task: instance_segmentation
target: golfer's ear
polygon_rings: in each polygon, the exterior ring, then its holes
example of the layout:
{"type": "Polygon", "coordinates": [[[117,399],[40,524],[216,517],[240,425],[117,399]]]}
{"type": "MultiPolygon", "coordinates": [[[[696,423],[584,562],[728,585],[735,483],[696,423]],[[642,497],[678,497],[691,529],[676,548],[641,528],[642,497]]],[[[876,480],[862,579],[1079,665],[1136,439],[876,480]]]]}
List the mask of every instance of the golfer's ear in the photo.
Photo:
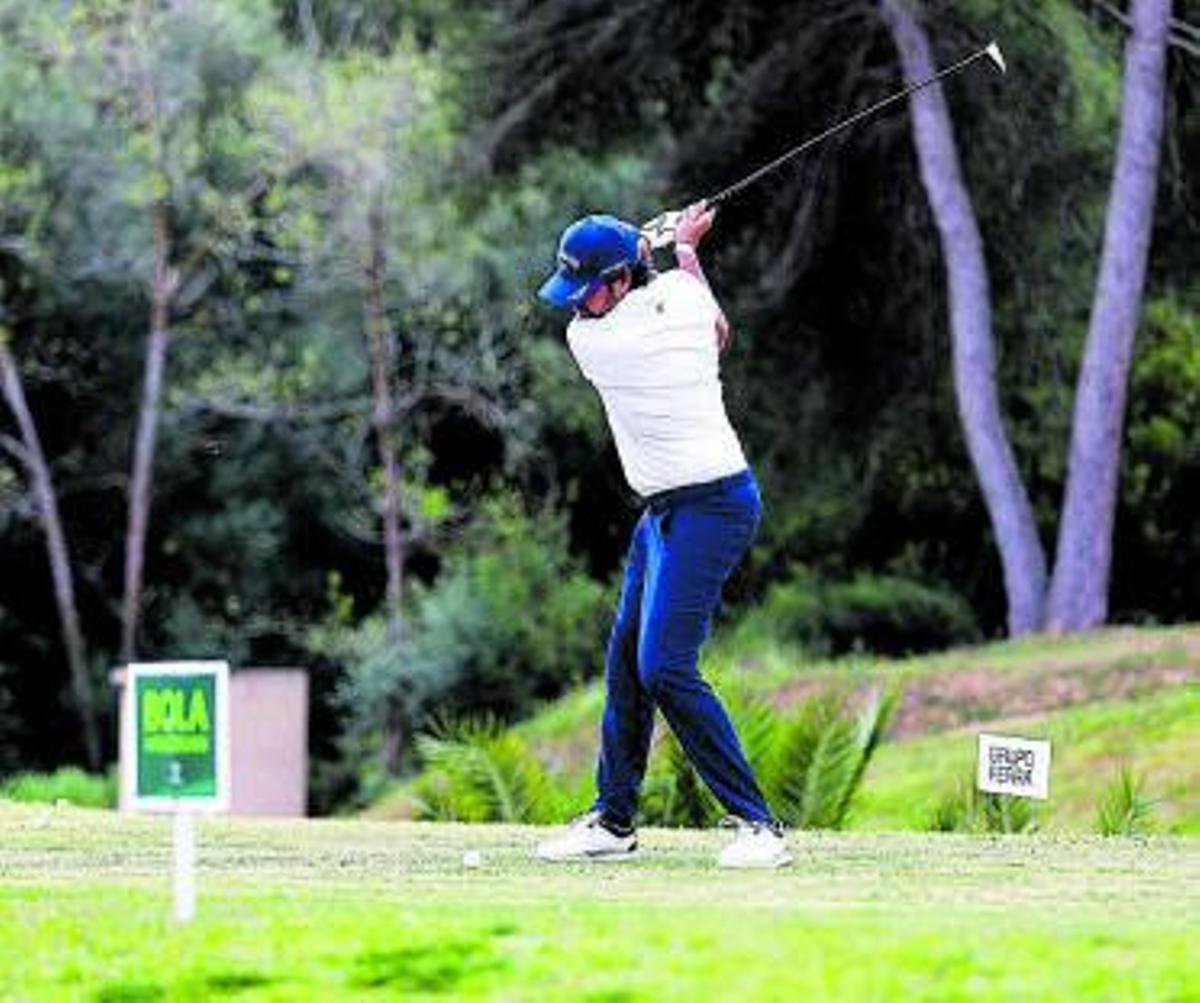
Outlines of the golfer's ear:
{"type": "Polygon", "coordinates": [[[648,262],[652,259],[652,247],[648,238],[644,235],[639,238],[639,256],[640,260],[648,262]]]}

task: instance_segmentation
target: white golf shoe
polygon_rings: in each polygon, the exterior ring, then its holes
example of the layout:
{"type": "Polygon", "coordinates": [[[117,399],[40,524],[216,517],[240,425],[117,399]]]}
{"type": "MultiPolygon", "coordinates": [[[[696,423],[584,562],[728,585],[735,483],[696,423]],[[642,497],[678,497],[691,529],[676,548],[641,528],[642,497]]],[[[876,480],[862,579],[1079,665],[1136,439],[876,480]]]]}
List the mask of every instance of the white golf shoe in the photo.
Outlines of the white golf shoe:
{"type": "Polygon", "coordinates": [[[631,829],[626,835],[619,835],[602,825],[600,811],[591,811],[574,820],[564,832],[539,844],[536,849],[536,856],[542,860],[560,862],[587,860],[612,860],[629,859],[636,855],[637,841],[635,831],[631,829]]]}
{"type": "Polygon", "coordinates": [[[734,840],[722,850],[717,859],[718,866],[729,868],[777,868],[791,863],[793,859],[780,828],[767,822],[753,822],[735,817],[730,823],[737,829],[734,840]]]}

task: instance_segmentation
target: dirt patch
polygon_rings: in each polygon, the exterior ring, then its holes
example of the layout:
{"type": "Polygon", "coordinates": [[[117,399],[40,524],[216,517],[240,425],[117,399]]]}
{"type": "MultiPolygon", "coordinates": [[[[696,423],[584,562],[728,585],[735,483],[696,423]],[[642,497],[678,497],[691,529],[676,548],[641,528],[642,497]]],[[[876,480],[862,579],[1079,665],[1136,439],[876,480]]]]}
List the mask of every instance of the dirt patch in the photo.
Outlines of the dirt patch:
{"type": "MultiPolygon", "coordinates": [[[[1133,698],[1165,688],[1200,682],[1200,631],[1186,630],[1153,636],[1130,630],[1107,631],[1105,643],[1090,650],[1053,652],[1006,664],[981,664],[978,653],[964,657],[973,663],[957,668],[949,663],[912,677],[906,683],[905,696],[889,734],[894,738],[905,738],[932,732],[940,732],[998,719],[1039,716],[1065,707],[1133,698]]],[[[776,692],[773,702],[782,709],[793,706],[838,683],[836,672],[795,681],[776,692]]],[[[905,671],[902,662],[896,666],[899,675],[905,671]]]]}
{"type": "Polygon", "coordinates": [[[1184,683],[1200,681],[1200,664],[1178,665],[1104,665],[1046,669],[1037,674],[1028,673],[1000,675],[977,669],[923,678],[910,683],[892,730],[893,737],[903,738],[922,733],[944,731],[974,723],[1003,718],[1039,715],[1055,710],[1088,703],[1126,699],[1184,683]]]}

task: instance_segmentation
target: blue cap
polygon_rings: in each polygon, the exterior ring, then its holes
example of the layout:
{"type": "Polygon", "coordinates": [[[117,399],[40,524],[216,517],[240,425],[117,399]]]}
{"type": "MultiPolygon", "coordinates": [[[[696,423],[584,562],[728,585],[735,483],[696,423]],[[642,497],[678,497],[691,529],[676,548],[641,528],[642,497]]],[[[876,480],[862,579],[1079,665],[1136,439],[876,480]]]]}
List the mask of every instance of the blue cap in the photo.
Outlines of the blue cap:
{"type": "Polygon", "coordinates": [[[638,227],[612,216],[600,214],[587,216],[573,223],[564,232],[559,243],[557,271],[540,287],[539,297],[556,307],[576,307],[597,291],[614,271],[625,266],[631,267],[639,261],[641,236],[638,227]]]}

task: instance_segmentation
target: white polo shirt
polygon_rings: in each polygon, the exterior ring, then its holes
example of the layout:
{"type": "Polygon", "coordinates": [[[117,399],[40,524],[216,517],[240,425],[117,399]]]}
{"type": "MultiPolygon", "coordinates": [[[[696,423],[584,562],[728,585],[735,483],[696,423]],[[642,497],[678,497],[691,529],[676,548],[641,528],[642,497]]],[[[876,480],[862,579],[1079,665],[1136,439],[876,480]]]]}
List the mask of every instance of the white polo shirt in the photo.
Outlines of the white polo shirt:
{"type": "Polygon", "coordinates": [[[720,310],[705,283],[678,268],[661,274],[647,285],[633,289],[603,318],[573,318],[567,329],[567,343],[582,372],[599,393],[628,483],[642,497],[681,486],[707,482],[739,472],[747,466],[738,438],[728,420],[723,401],[715,323],[720,310]]]}

